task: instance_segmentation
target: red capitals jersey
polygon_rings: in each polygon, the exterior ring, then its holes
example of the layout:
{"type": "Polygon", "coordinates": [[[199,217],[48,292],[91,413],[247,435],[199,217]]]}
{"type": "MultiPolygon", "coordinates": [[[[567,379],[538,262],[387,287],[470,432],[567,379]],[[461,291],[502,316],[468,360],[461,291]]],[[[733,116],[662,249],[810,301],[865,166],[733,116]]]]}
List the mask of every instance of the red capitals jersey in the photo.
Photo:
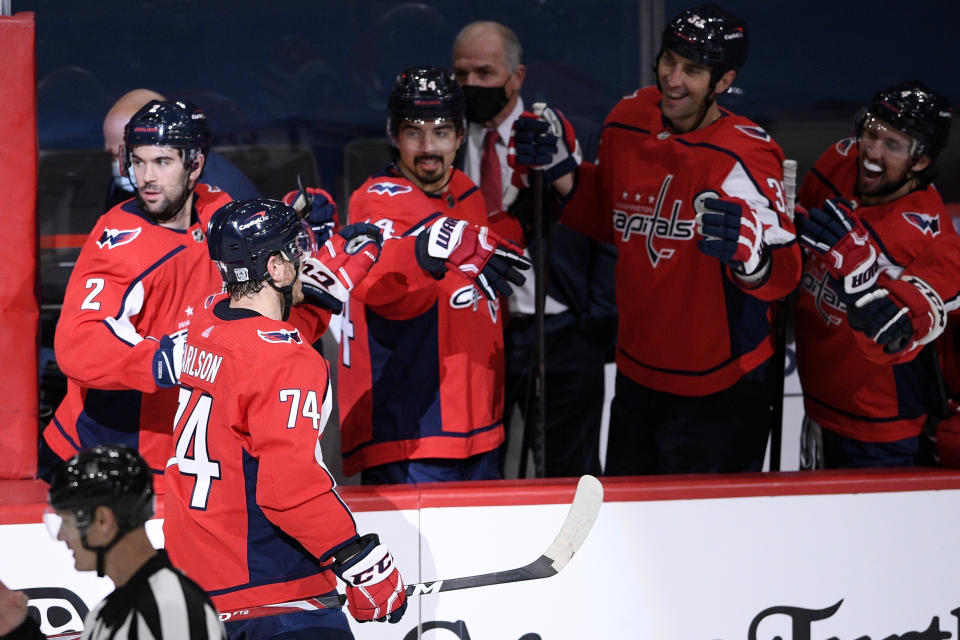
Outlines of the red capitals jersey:
{"type": "Polygon", "coordinates": [[[631,380],[655,390],[690,396],[707,395],[730,387],[749,371],[766,361],[773,352],[770,302],[791,292],[800,277],[800,256],[793,223],[786,214],[782,186],[782,151],[766,132],[751,121],[722,109],[722,116],[704,129],[678,135],[667,128],[659,105],[661,93],[650,86],[624,98],[607,117],[602,134],[598,164],[581,164],[576,190],[564,208],[562,222],[601,241],[616,243],[616,293],[619,316],[617,368],[631,380]],[[741,282],[724,263],[699,251],[693,199],[708,193],[734,200],[756,212],[763,225],[763,242],[772,262],[767,279],[751,287],[741,282]]]}
{"type": "MultiPolygon", "coordinates": [[[[884,354],[877,345],[848,326],[845,305],[838,294],[843,285],[831,279],[820,257],[805,255],[802,286],[795,305],[798,367],[807,415],[823,427],[861,441],[888,442],[919,435],[929,410],[936,406],[936,379],[931,360],[932,354],[924,356],[919,348],[910,348],[896,354],[884,354]]],[[[880,271],[893,279],[908,271],[928,281],[955,309],[957,302],[957,264],[935,254],[934,247],[956,243],[956,233],[934,186],[924,187],[886,204],[857,206],[856,213],[881,250],[880,271]]],[[[840,197],[856,202],[856,184],[859,149],[855,139],[847,137],[826,150],[808,174],[799,195],[804,207],[820,207],[826,198],[840,197]]]]}
{"type": "Polygon", "coordinates": [[[185,232],[160,226],[140,210],[135,199],[117,205],[100,218],[84,244],[69,281],[55,338],[55,351],[58,364],[68,378],[67,394],[42,434],[47,443],[60,458],[67,459],[83,448],[106,443],[125,444],[139,451],[157,475],[162,474],[170,453],[170,433],[177,401],[177,389],[157,389],[152,372],[152,359],[162,335],[185,331],[203,297],[222,289],[222,280],[208,253],[205,235],[209,219],[218,208],[231,200],[223,191],[200,183],[195,190],[192,224],[185,232]]]}
{"type": "Polygon", "coordinates": [[[320,438],[333,406],[328,364],[311,346],[312,338],[288,323],[267,318],[247,309],[231,309],[227,294],[213,296],[201,305],[188,333],[174,431],[175,455],[166,475],[165,545],[174,564],[204,587],[220,610],[293,600],[328,592],[337,584],[328,564],[333,550],[357,536],[352,514],[334,490],[335,484],[322,459],[320,438]]]}
{"type": "Polygon", "coordinates": [[[445,194],[431,197],[393,170],[366,181],[351,197],[349,215],[351,222],[372,222],[383,229],[385,239],[378,263],[352,292],[343,312],[338,392],[345,474],[353,474],[369,467],[403,460],[429,458],[461,459],[493,450],[504,440],[502,421],[504,384],[503,345],[500,300],[488,301],[470,281],[451,270],[439,281],[419,266],[415,256],[415,238],[443,215],[482,225],[486,222],[485,206],[479,190],[463,173],[456,169],[445,194]]]}

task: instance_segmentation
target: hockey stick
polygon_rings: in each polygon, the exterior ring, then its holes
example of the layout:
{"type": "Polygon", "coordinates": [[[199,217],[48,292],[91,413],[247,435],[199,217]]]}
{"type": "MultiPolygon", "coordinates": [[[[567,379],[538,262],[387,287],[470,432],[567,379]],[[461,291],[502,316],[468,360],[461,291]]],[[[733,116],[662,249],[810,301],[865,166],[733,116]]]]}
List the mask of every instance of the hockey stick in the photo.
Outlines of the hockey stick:
{"type": "MultiPolygon", "coordinates": [[[[566,565],[583,544],[595,521],[603,501],[603,486],[594,476],[585,475],[580,478],[572,504],[560,530],[553,542],[540,557],[523,567],[483,574],[407,585],[405,590],[408,597],[437,594],[441,592],[546,578],[559,573],[566,565]]],[[[291,612],[344,607],[347,598],[343,593],[275,604],[257,606],[239,610],[220,612],[220,618],[223,622],[249,619],[291,612]]]]}
{"type": "MultiPolygon", "coordinates": [[[[772,410],[772,424],[770,446],[770,471],[779,471],[781,466],[781,458],[785,369],[786,353],[786,338],[789,308],[789,296],[777,301],[775,308],[775,318],[776,324],[774,328],[775,349],[771,365],[773,369],[772,410]]],[[[786,213],[790,220],[794,220],[795,212],[797,169],[797,161],[789,159],[783,159],[783,183],[786,213]]]]}
{"type": "MultiPolygon", "coordinates": [[[[544,228],[544,177],[542,171],[535,169],[532,173],[533,207],[533,239],[531,250],[534,266],[534,344],[533,353],[535,362],[532,374],[533,394],[533,403],[530,402],[529,385],[525,405],[524,425],[519,472],[521,478],[526,476],[528,447],[532,451],[534,463],[534,477],[540,478],[545,476],[546,365],[545,360],[545,323],[546,267],[548,252],[548,240],[544,228]]],[[[533,104],[533,112],[539,119],[547,105],[543,102],[537,102],[533,104]]]]}

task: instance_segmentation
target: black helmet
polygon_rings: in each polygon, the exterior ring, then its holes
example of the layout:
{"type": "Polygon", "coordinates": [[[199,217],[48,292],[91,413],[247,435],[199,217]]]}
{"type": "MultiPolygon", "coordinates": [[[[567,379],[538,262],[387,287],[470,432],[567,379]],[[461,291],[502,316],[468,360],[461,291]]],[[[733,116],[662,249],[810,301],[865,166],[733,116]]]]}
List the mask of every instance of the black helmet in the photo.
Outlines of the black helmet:
{"type": "Polygon", "coordinates": [[[724,73],[729,70],[739,71],[745,62],[748,50],[748,35],[745,21],[713,4],[707,4],[684,10],[667,24],[662,35],[661,50],[668,49],[711,69],[714,83],[724,73]]]}
{"type": "Polygon", "coordinates": [[[52,475],[49,490],[49,502],[53,509],[70,511],[75,514],[78,528],[83,532],[91,524],[94,512],[98,506],[106,506],[114,512],[121,533],[134,529],[144,524],[153,515],[153,480],[152,473],[146,462],[132,449],[121,445],[103,445],[82,451],[59,465],[52,475]]]}
{"type": "Polygon", "coordinates": [[[198,151],[207,155],[212,142],[212,134],[205,115],[195,104],[185,100],[172,101],[151,100],[134,114],[126,125],[124,132],[124,148],[122,153],[123,171],[126,174],[130,167],[132,149],[139,146],[167,146],[183,150],[184,164],[189,167],[194,163],[198,151]]]}
{"type": "Polygon", "coordinates": [[[389,119],[388,124],[388,131],[391,137],[395,137],[402,120],[429,120],[444,119],[453,121],[457,132],[462,131],[465,108],[465,100],[464,95],[452,71],[443,67],[433,66],[419,66],[405,69],[397,78],[388,100],[389,119]]]}
{"type": "Polygon", "coordinates": [[[216,263],[224,281],[228,283],[240,283],[252,280],[270,280],[267,269],[267,263],[271,254],[282,253],[287,260],[297,261],[306,253],[314,251],[312,234],[306,223],[302,222],[293,208],[278,200],[264,199],[232,201],[219,208],[212,217],[208,227],[207,240],[209,255],[216,263]]]}
{"type": "Polygon", "coordinates": [[[925,155],[935,159],[946,145],[952,121],[952,108],[947,98],[934,92],[919,81],[905,81],[884,89],[875,95],[870,105],[857,123],[857,133],[861,133],[867,118],[873,116],[916,140],[918,144],[914,157],[925,155]]]}

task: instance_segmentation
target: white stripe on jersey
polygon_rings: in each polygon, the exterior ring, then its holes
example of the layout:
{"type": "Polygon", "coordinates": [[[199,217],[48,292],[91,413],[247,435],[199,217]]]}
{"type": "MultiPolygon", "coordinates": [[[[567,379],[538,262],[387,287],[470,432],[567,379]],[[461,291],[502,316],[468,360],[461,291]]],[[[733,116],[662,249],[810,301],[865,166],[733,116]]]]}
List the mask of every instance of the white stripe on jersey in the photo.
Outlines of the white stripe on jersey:
{"type": "Polygon", "coordinates": [[[734,164],[720,188],[726,195],[743,199],[757,215],[764,227],[763,242],[769,246],[786,245],[796,240],[795,235],[782,227],[779,216],[776,211],[770,208],[770,201],[757,187],[739,161],[734,164]]]}
{"type": "Polygon", "coordinates": [[[129,319],[141,312],[144,300],[144,289],[142,281],[138,281],[130,290],[125,300],[124,305],[118,317],[109,317],[104,320],[118,337],[132,346],[134,346],[144,339],[136,330],[129,319]]]}

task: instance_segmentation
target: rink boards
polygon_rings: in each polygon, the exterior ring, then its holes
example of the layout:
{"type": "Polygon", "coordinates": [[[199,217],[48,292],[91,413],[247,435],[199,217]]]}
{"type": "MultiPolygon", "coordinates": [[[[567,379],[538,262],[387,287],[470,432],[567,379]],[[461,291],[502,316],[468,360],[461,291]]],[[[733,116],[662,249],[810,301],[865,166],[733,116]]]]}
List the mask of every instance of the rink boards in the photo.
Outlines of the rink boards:
{"type": "MultiPolygon", "coordinates": [[[[642,638],[672,640],[840,640],[896,638],[960,638],[960,552],[955,541],[960,524],[960,473],[933,471],[916,473],[825,472],[603,480],[607,495],[596,524],[580,551],[560,574],[547,579],[424,596],[414,600],[399,625],[354,625],[357,639],[416,638],[419,623],[425,640],[490,639],[642,638]]],[[[377,531],[394,553],[408,584],[520,567],[537,558],[550,545],[566,514],[575,480],[467,483],[379,488],[346,487],[341,492],[355,513],[361,532],[377,531]]],[[[0,483],[0,576],[11,588],[30,589],[36,605],[65,628],[113,588],[109,581],[73,571],[70,551],[50,539],[40,522],[44,486],[40,482],[0,483]]],[[[162,544],[161,520],[149,524],[152,538],[162,544]]]]}

